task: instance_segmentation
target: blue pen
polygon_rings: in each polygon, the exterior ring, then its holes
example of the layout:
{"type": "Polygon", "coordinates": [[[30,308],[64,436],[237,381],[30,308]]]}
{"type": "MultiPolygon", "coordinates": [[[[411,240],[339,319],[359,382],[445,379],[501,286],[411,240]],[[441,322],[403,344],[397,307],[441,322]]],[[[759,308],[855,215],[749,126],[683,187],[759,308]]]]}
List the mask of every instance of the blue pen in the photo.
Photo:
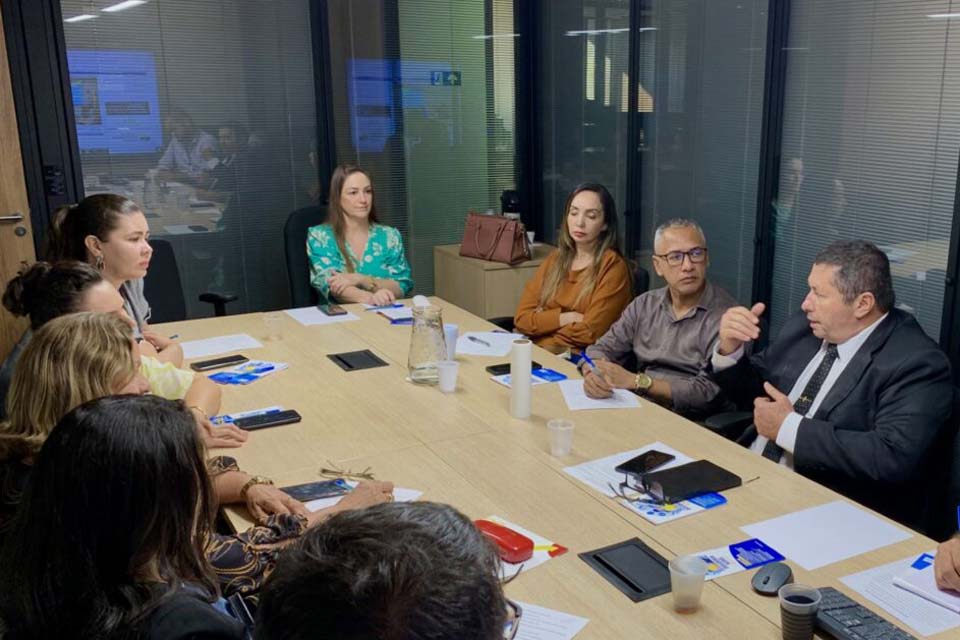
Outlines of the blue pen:
{"type": "Polygon", "coordinates": [[[583,359],[597,374],[605,382],[607,382],[605,377],[602,372],[597,366],[591,358],[590,358],[585,351],[581,354],[583,359]]]}
{"type": "Polygon", "coordinates": [[[365,310],[369,311],[377,311],[398,308],[402,308],[405,306],[401,303],[395,303],[380,306],[372,307],[365,310]]]}

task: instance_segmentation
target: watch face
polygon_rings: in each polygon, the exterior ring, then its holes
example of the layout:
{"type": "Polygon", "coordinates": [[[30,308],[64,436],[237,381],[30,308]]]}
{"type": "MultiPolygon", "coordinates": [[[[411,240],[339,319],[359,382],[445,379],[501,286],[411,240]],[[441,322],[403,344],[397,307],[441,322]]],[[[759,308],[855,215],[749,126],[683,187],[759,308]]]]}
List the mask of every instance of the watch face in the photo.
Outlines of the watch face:
{"type": "Polygon", "coordinates": [[[639,377],[639,389],[649,389],[652,385],[653,380],[648,374],[642,373],[639,377]]]}

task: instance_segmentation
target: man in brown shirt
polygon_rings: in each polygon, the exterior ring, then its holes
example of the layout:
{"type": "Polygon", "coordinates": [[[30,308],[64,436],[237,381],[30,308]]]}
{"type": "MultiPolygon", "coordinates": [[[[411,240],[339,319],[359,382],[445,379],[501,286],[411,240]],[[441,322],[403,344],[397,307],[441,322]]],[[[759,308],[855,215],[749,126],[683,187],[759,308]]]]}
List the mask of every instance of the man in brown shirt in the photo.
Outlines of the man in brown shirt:
{"type": "Polygon", "coordinates": [[[666,287],[644,293],[633,300],[609,330],[585,352],[596,364],[596,369],[582,361],[580,367],[585,376],[584,387],[588,396],[598,398],[610,397],[613,388],[631,389],[683,415],[699,417],[721,410],[725,403],[719,388],[706,372],[718,334],[720,319],[725,310],[738,303],[724,290],[706,280],[708,262],[705,236],[698,224],[687,219],[673,219],[659,226],[655,234],[653,265],[657,274],[667,281],[666,287]],[[632,353],[636,357],[637,371],[630,371],[621,366],[632,353]]]}

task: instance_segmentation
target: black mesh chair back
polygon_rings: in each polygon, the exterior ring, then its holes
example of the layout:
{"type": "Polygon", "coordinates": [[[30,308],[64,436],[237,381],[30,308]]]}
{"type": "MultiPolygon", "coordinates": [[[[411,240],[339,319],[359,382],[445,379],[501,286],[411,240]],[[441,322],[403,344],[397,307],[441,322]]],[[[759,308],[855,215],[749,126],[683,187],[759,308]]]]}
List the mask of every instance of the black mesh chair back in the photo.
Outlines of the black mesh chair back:
{"type": "Polygon", "coordinates": [[[153,252],[147,274],[144,280],[144,295],[151,307],[150,324],[179,321],[186,319],[186,308],[183,289],[172,244],[165,240],[152,238],[150,242],[153,252]]]}
{"type": "Polygon", "coordinates": [[[284,227],[284,243],[288,280],[292,304],[294,308],[316,305],[319,299],[317,292],[311,285],[309,279],[309,262],[306,251],[307,232],[310,227],[318,225],[324,222],[326,216],[320,207],[314,206],[296,210],[289,215],[284,227]]]}

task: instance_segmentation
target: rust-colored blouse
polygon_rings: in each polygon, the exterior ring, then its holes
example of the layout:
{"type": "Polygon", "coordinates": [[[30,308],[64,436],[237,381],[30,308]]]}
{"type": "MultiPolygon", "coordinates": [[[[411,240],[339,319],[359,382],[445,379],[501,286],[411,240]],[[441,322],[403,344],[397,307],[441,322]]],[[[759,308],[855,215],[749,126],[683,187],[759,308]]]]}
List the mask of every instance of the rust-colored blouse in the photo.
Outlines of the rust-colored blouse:
{"type": "Polygon", "coordinates": [[[629,269],[625,260],[615,251],[608,249],[602,257],[599,272],[593,292],[574,306],[585,270],[570,271],[560,284],[554,297],[542,308],[538,307],[541,291],[548,273],[554,268],[559,257],[559,249],[552,252],[543,262],[532,279],[527,282],[514,318],[516,330],[532,338],[538,346],[582,349],[592,344],[607,331],[633,297],[629,269]],[[560,327],[560,313],[574,311],[583,314],[584,320],[560,327]]]}

